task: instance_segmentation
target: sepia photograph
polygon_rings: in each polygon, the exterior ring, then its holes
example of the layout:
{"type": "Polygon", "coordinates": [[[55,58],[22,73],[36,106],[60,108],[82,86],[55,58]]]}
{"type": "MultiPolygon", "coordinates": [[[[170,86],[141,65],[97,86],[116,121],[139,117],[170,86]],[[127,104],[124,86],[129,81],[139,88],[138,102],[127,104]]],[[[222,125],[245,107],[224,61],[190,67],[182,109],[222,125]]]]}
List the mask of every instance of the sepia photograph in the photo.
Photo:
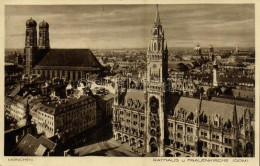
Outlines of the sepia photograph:
{"type": "Polygon", "coordinates": [[[255,4],[95,4],[73,5],[4,5],[4,69],[3,73],[4,81],[4,117],[0,118],[4,121],[3,143],[4,147],[4,156],[52,156],[74,157],[78,156],[133,157],[166,157],[170,158],[185,157],[253,158],[260,155],[256,153],[256,134],[259,129],[255,124],[258,118],[254,115],[256,110],[255,69],[255,4]]]}

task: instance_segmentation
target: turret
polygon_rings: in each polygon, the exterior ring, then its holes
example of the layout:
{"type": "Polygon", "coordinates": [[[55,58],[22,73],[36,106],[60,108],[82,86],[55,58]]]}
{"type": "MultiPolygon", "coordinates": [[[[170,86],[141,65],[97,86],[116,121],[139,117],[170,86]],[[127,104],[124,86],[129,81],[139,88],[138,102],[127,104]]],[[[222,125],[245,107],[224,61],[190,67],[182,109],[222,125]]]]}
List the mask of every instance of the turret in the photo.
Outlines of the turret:
{"type": "Polygon", "coordinates": [[[115,92],[114,101],[114,105],[118,106],[119,104],[119,99],[120,101],[119,97],[120,99],[120,94],[122,90],[121,85],[122,85],[121,82],[120,78],[116,78],[115,83],[115,92]]]}
{"type": "Polygon", "coordinates": [[[209,52],[209,60],[214,61],[214,49],[212,45],[210,45],[209,52]]]}
{"type": "Polygon", "coordinates": [[[28,21],[27,19],[26,26],[26,34],[25,43],[25,47],[37,47],[37,32],[36,25],[37,27],[37,22],[31,18],[28,21]]]}
{"type": "Polygon", "coordinates": [[[238,152],[238,143],[239,127],[237,115],[236,102],[234,105],[232,119],[232,133],[233,137],[232,144],[232,154],[233,156],[237,156],[238,152]]]}
{"type": "Polygon", "coordinates": [[[48,49],[50,48],[49,37],[49,24],[43,20],[39,25],[39,40],[38,45],[39,49],[48,49]]]}
{"type": "Polygon", "coordinates": [[[217,76],[218,78],[218,64],[216,59],[214,59],[213,66],[213,85],[214,87],[218,87],[218,81],[217,76]]]}

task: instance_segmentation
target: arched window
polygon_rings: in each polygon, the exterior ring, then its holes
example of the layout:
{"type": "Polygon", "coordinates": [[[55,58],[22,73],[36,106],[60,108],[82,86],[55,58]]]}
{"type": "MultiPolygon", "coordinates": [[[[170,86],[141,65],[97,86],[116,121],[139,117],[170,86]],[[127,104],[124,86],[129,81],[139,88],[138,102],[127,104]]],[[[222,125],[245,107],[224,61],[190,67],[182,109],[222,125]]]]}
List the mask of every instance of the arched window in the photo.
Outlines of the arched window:
{"type": "Polygon", "coordinates": [[[152,113],[158,113],[159,104],[159,100],[153,96],[153,97],[150,98],[150,107],[152,108],[150,108],[152,113]]]}
{"type": "Polygon", "coordinates": [[[154,42],[154,51],[156,51],[156,42],[154,42]]]}

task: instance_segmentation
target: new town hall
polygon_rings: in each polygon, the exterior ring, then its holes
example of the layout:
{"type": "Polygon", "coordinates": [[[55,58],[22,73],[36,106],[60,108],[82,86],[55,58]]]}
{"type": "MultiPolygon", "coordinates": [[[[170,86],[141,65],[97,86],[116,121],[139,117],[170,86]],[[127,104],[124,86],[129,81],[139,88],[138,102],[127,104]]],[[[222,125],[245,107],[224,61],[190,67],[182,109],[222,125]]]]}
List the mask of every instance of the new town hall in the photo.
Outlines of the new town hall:
{"type": "Polygon", "coordinates": [[[185,157],[198,156],[205,156],[218,157],[223,156],[227,157],[236,156],[254,156],[254,108],[245,106],[238,103],[226,103],[208,100],[201,97],[197,98],[184,97],[169,91],[170,84],[167,80],[168,76],[168,49],[159,15],[158,7],[157,6],[156,16],[152,30],[152,37],[147,52],[147,76],[144,90],[127,89],[127,86],[118,78],[116,85],[116,91],[114,100],[113,115],[113,134],[115,139],[129,144],[132,148],[147,154],[158,156],[181,156],[185,157]]]}

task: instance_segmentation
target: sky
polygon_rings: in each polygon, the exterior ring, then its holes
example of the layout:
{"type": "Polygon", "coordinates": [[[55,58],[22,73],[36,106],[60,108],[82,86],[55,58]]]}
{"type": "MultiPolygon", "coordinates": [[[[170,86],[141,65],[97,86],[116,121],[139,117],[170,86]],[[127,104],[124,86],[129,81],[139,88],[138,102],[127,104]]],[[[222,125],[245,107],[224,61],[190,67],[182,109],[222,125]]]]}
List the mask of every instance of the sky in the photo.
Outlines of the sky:
{"type": "MultiPolygon", "coordinates": [[[[151,31],[155,17],[156,9],[156,5],[7,5],[5,8],[5,48],[23,48],[25,44],[25,39],[26,21],[32,17],[39,24],[43,20],[49,23],[50,43],[51,48],[79,48],[102,49],[125,48],[147,48],[151,37],[151,31]]],[[[160,18],[163,26],[167,43],[169,47],[194,47],[198,42],[202,48],[207,47],[211,44],[215,47],[234,47],[237,45],[240,47],[255,47],[255,8],[253,4],[207,5],[196,4],[198,5],[159,5],[160,18]]]]}

